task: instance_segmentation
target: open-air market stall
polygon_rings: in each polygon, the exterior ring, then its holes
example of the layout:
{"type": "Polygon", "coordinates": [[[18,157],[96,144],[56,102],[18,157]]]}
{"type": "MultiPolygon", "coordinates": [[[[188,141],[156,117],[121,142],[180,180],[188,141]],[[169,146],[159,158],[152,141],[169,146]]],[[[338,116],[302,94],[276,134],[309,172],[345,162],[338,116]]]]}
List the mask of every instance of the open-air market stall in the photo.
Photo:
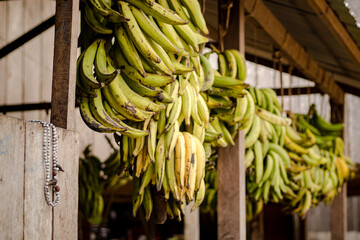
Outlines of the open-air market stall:
{"type": "MultiPolygon", "coordinates": [[[[271,0],[217,1],[180,0],[112,1],[107,0],[65,1],[0,1],[2,42],[0,51],[3,87],[0,111],[27,120],[40,118],[66,130],[58,129],[59,163],[66,172],[59,174],[58,184],[61,188],[61,200],[56,208],[47,207],[42,195],[44,181],[41,144],[42,126],[1,115],[1,161],[4,165],[1,180],[4,194],[0,206],[3,216],[1,220],[4,237],[77,239],[77,201],[79,196],[80,218],[90,219],[96,227],[98,240],[103,225],[111,214],[111,203],[127,202],[130,213],[138,214],[147,236],[161,236],[166,230],[162,228],[159,234],[152,223],[147,226],[144,219],[163,224],[167,218],[181,218],[186,203],[194,199],[197,205],[205,198],[204,205],[216,213],[216,234],[206,238],[229,239],[247,239],[247,216],[251,207],[257,216],[248,229],[252,239],[289,239],[295,232],[275,231],[291,221],[289,228],[295,229],[298,222],[280,213],[280,205],[267,204],[261,214],[266,197],[260,187],[267,185],[271,194],[270,201],[288,204],[292,199],[295,205],[289,210],[298,211],[304,217],[310,206],[318,204],[315,195],[331,199],[338,193],[331,207],[331,239],[345,239],[347,228],[346,188],[354,194],[357,190],[356,179],[348,184],[342,180],[350,178],[349,163],[343,153],[342,138],[333,135],[335,152],[317,151],[321,163],[315,163],[306,158],[309,149],[313,149],[315,138],[338,133],[341,129],[322,120],[313,107],[310,112],[312,121],[320,119],[328,128],[315,137],[314,132],[298,129],[295,135],[301,148],[293,152],[286,133],[290,120],[282,114],[285,109],[284,96],[326,94],[330,97],[332,123],[344,122],[345,92],[358,95],[360,66],[359,30],[344,4],[336,1],[299,1],[271,0]],[[272,68],[279,72],[281,86],[272,86],[282,101],[276,100],[276,93],[269,88],[252,87],[247,77],[242,54],[249,60],[272,68]],[[334,164],[332,179],[338,179],[327,191],[328,195],[317,193],[321,176],[311,184],[310,167],[326,174],[325,167],[328,158],[334,164]],[[78,156],[88,143],[93,143],[97,153],[107,156],[114,152],[106,161],[98,161],[85,151],[80,167],[79,191],[77,182],[78,170],[78,156]],[[283,76],[284,72],[315,82],[313,87],[284,87],[283,76]],[[278,177],[273,181],[260,179],[268,167],[269,158],[277,164],[278,177]],[[176,176],[177,154],[188,160],[183,170],[188,179],[182,180],[176,176]],[[99,132],[119,132],[121,135],[107,135],[121,147],[109,147],[102,134],[89,131],[88,127],[99,132]],[[308,186],[301,186],[301,179],[290,174],[293,164],[304,173],[308,186]],[[51,119],[43,112],[23,112],[51,108],[51,119]],[[96,181],[97,192],[91,190],[88,181],[96,181]],[[51,102],[50,95],[49,72],[53,74],[51,102]],[[286,182],[287,176],[296,183],[294,187],[286,182]],[[47,30],[55,24],[55,36],[47,30]],[[258,193],[255,202],[249,188],[258,193]],[[53,51],[55,56],[52,65],[49,57],[53,51]],[[126,174],[117,176],[119,169],[125,170],[126,174]],[[297,159],[290,162],[287,152],[297,159]],[[207,28],[200,13],[204,12],[207,28]],[[215,161],[217,172],[212,173],[215,161]],[[81,117],[75,106],[80,106],[81,117]],[[24,226],[16,229],[9,226],[24,226]],[[79,137],[73,130],[81,132],[79,137]]],[[[199,223],[199,216],[185,214],[185,239],[199,239],[199,228],[207,228],[199,223]]],[[[306,238],[306,219],[300,221],[302,240],[306,238]]],[[[88,222],[82,221],[80,226],[85,233],[90,231],[88,222]]],[[[259,81],[273,82],[270,77],[259,81]]],[[[85,238],[82,231],[79,237],[85,238]]]]}

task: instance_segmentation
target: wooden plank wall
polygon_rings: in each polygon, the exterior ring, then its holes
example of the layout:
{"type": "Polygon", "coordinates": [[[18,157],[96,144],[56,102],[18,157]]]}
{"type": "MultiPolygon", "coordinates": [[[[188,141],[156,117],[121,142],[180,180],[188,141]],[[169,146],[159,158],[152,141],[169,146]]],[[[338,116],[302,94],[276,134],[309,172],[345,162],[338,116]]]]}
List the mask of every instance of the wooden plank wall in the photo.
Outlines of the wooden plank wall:
{"type": "MultiPolygon", "coordinates": [[[[0,105],[30,103],[47,102],[51,102],[51,90],[54,43],[54,27],[51,28],[2,59],[0,59],[0,85],[4,87],[0,87],[0,105]]],[[[55,14],[55,1],[51,0],[19,0],[15,1],[0,1],[0,48],[14,40],[29,30],[55,14]]],[[[106,142],[103,134],[99,134],[89,130],[87,126],[83,123],[79,113],[76,110],[75,125],[75,131],[80,132],[80,154],[87,144],[92,144],[94,152],[102,158],[106,158],[111,149],[106,142]]],[[[7,115],[29,120],[36,119],[50,121],[50,114],[45,111],[30,111],[28,112],[18,112],[8,113],[7,115]]]]}
{"type": "Polygon", "coordinates": [[[77,210],[78,201],[77,180],[78,164],[78,147],[79,142],[78,134],[74,132],[58,128],[58,161],[65,171],[58,174],[61,200],[54,210],[46,202],[44,196],[44,185],[45,179],[43,157],[43,129],[41,125],[34,123],[28,122],[0,114],[0,189],[1,193],[0,198],[0,239],[77,239],[77,219],[78,215],[77,210]]]}

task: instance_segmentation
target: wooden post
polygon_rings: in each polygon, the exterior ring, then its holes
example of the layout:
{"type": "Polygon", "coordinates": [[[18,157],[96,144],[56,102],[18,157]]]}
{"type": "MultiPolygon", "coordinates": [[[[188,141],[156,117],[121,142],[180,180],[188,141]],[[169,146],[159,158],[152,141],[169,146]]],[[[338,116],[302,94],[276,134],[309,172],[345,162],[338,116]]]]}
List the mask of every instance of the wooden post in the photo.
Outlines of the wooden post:
{"type": "Polygon", "coordinates": [[[57,126],[67,129],[73,130],[74,126],[75,93],[76,66],[77,48],[77,43],[79,23],[79,0],[56,0],[55,32],[53,70],[52,97],[51,122],[57,126]]]}
{"type": "Polygon", "coordinates": [[[186,214],[185,212],[184,223],[184,240],[200,240],[200,223],[199,208],[198,208],[192,212],[191,213],[191,209],[192,205],[187,205],[185,208],[186,214]]]}
{"type": "MultiPolygon", "coordinates": [[[[345,183],[342,188],[341,192],[336,196],[331,206],[331,240],[346,240],[347,224],[347,184],[345,183]]],[[[331,122],[335,123],[344,122],[344,104],[339,105],[331,101],[331,122]]]]}
{"type": "MultiPolygon", "coordinates": [[[[242,130],[235,138],[235,146],[231,146],[224,149],[219,149],[218,162],[218,205],[217,209],[218,219],[218,239],[224,240],[229,239],[246,240],[245,193],[245,168],[244,157],[245,153],[244,140],[244,134],[242,130]]],[[[224,46],[229,49],[231,48],[240,50],[243,55],[245,52],[245,38],[244,33],[245,23],[243,1],[234,1],[231,9],[228,33],[224,39],[224,46]]]]}
{"type": "MultiPolygon", "coordinates": [[[[76,73],[77,43],[79,27],[79,0],[56,0],[55,31],[53,69],[51,122],[58,127],[70,130],[74,130],[75,112],[75,95],[76,73]]],[[[57,207],[52,210],[52,239],[78,239],[78,181],[79,139],[78,135],[73,132],[64,132],[58,136],[63,139],[61,146],[64,150],[61,157],[59,151],[59,163],[66,172],[59,174],[59,184],[61,187],[62,198],[57,207]]]]}

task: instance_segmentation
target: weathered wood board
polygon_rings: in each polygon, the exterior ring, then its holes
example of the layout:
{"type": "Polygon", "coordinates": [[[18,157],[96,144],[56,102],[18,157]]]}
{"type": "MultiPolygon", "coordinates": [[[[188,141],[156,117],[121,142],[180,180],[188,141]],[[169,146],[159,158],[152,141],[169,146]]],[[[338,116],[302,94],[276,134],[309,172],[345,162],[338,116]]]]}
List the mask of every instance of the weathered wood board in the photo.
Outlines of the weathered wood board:
{"type": "Polygon", "coordinates": [[[59,172],[59,182],[61,199],[58,205],[54,209],[46,204],[44,193],[45,173],[43,161],[43,129],[41,125],[10,117],[4,115],[0,115],[0,193],[0,235],[0,239],[77,239],[78,199],[78,170],[79,148],[79,138],[78,133],[58,128],[58,162],[66,172],[59,172]]]}
{"type": "Polygon", "coordinates": [[[200,240],[200,218],[199,214],[200,214],[199,208],[196,209],[192,212],[191,213],[192,204],[185,206],[184,226],[184,240],[200,240]]]}
{"type": "Polygon", "coordinates": [[[24,185],[24,147],[25,135],[23,134],[25,127],[24,121],[19,120],[14,118],[10,118],[0,115],[0,194],[0,239],[23,239],[23,207],[24,197],[23,193],[24,185]]]}

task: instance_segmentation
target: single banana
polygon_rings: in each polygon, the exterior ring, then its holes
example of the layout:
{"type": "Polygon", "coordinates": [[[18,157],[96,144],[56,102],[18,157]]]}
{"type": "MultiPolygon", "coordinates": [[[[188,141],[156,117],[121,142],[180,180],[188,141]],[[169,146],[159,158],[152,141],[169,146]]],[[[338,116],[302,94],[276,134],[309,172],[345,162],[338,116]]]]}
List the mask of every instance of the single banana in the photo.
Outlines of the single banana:
{"type": "Polygon", "coordinates": [[[159,28],[154,21],[151,20],[145,13],[138,9],[132,6],[129,6],[142,30],[150,37],[164,48],[167,52],[178,53],[179,49],[169,40],[159,28]]]}
{"type": "Polygon", "coordinates": [[[142,77],[146,78],[146,73],[142,64],[142,62],[134,45],[132,41],[129,37],[123,25],[118,25],[116,26],[115,27],[115,34],[117,41],[121,47],[122,51],[126,58],[128,62],[132,66],[137,70],[142,77]]]}
{"type": "Polygon", "coordinates": [[[126,29],[138,50],[145,58],[155,62],[156,63],[160,63],[161,61],[160,57],[158,56],[154,50],[150,45],[145,36],[141,30],[136,20],[129,7],[128,3],[122,1],[118,1],[119,7],[124,15],[126,17],[130,19],[125,23],[126,29]]]}
{"type": "Polygon", "coordinates": [[[156,181],[156,185],[157,191],[160,191],[161,187],[162,187],[164,178],[165,170],[165,160],[166,162],[165,153],[165,135],[163,132],[160,137],[157,143],[155,158],[155,169],[156,181]]]}
{"type": "MultiPolygon", "coordinates": [[[[145,4],[141,1],[137,0],[125,0],[143,11],[147,14],[152,16],[158,20],[172,25],[178,25],[187,24],[188,22],[169,9],[163,7],[159,4],[155,2],[154,2],[153,6],[148,6],[150,5],[145,4]]],[[[124,13],[125,17],[127,16],[124,13]]]]}

